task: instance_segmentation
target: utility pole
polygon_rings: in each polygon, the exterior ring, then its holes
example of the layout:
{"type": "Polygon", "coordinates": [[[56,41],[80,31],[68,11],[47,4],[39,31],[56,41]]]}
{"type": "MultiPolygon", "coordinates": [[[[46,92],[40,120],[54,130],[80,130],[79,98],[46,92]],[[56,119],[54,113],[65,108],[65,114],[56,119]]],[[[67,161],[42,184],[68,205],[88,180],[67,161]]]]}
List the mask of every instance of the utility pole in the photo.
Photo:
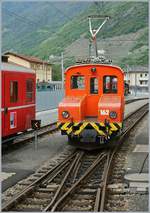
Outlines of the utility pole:
{"type": "Polygon", "coordinates": [[[137,73],[135,71],[135,98],[137,95],[137,73]]]}
{"type": "Polygon", "coordinates": [[[45,81],[46,83],[47,81],[47,71],[44,59],[43,61],[43,71],[45,78],[44,77],[45,81]]]}
{"type": "Polygon", "coordinates": [[[64,60],[63,51],[61,54],[61,65],[62,79],[62,89],[64,89],[64,60]]]}
{"type": "Polygon", "coordinates": [[[127,79],[126,77],[127,83],[129,83],[129,79],[130,81],[129,76],[129,65],[126,65],[127,69],[127,79]]]}

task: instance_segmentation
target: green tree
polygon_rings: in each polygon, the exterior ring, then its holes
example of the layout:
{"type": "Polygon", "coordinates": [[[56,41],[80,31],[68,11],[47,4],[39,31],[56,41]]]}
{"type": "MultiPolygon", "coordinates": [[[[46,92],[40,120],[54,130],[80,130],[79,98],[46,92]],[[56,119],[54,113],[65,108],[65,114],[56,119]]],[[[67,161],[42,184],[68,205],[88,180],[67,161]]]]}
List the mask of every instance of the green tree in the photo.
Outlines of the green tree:
{"type": "Polygon", "coordinates": [[[52,67],[52,80],[55,81],[61,81],[61,65],[59,64],[53,64],[52,67]]]}

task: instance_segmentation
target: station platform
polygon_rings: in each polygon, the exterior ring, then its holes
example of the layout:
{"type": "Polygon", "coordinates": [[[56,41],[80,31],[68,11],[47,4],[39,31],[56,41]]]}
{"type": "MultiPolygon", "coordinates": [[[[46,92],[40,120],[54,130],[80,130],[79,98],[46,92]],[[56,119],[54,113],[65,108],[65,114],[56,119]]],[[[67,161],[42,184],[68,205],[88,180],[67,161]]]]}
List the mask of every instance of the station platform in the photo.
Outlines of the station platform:
{"type": "Polygon", "coordinates": [[[49,110],[38,112],[36,114],[36,119],[37,119],[41,120],[41,124],[42,126],[46,125],[50,123],[56,122],[57,120],[57,115],[58,109],[51,109],[53,110],[49,110]]]}

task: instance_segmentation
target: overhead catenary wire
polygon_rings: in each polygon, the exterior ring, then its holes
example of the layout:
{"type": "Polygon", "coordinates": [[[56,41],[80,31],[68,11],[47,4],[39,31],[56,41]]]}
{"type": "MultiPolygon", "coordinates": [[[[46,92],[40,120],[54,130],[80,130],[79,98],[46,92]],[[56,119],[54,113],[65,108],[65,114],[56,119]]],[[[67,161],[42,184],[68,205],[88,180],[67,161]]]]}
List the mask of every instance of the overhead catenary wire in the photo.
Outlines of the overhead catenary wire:
{"type": "MultiPolygon", "coordinates": [[[[12,11],[7,9],[8,8],[3,8],[5,12],[6,11],[8,15],[14,17],[19,21],[24,24],[30,25],[33,26],[33,25],[37,27],[38,25],[38,23],[36,22],[31,21],[30,19],[25,17],[26,16],[19,15],[12,11]]],[[[62,14],[65,18],[66,16],[68,20],[70,20],[74,17],[71,17],[66,14],[60,9],[58,9],[53,3],[53,7],[58,11],[59,11],[59,16],[60,14],[62,17],[62,14]]],[[[11,31],[16,32],[15,30],[11,29],[11,31]]],[[[58,20],[62,19],[61,16],[58,20]]],[[[55,13],[56,15],[58,12],[55,13]]]]}
{"type": "MultiPolygon", "coordinates": [[[[4,7],[5,12],[6,10],[8,15],[16,17],[17,19],[23,23],[28,24],[34,26],[32,25],[37,25],[37,23],[30,20],[30,19],[20,15],[16,14],[16,13],[5,8],[4,7]]],[[[106,41],[110,42],[108,41],[113,42],[109,45],[114,46],[118,46],[119,44],[117,45],[112,43],[115,42],[136,42],[134,43],[138,42],[136,40],[128,39],[124,40],[110,39],[107,38],[106,40],[105,38],[100,41],[102,42],[108,42],[106,41]]],[[[69,19],[73,18],[67,15],[63,12],[61,11],[63,10],[59,9],[53,4],[54,8],[57,8],[55,9],[63,14],[63,17],[64,15],[67,19],[71,20],[69,19]]],[[[31,46],[35,44],[35,42],[31,42],[30,45],[31,46]]],[[[11,29],[11,30],[15,32],[15,30],[11,29]]],[[[145,44],[144,41],[143,44],[145,44]]]]}
{"type": "Polygon", "coordinates": [[[31,19],[27,18],[24,16],[19,15],[12,11],[9,10],[5,8],[4,9],[7,13],[8,15],[13,16],[14,16],[21,21],[23,22],[21,23],[24,23],[29,24],[33,26],[33,25],[37,26],[38,23],[30,20],[31,19]]]}
{"type": "Polygon", "coordinates": [[[65,17],[70,21],[73,17],[72,17],[65,13],[60,9],[55,6],[53,2],[53,6],[57,11],[61,12],[59,13],[61,14],[65,17]]]}
{"type": "MultiPolygon", "coordinates": [[[[38,22],[35,22],[31,20],[30,19],[25,17],[26,16],[19,15],[13,11],[10,10],[6,8],[2,8],[5,10],[3,11],[6,11],[9,16],[11,16],[15,17],[20,21],[23,23],[28,24],[33,26],[33,25],[37,26],[38,24],[38,22]]],[[[60,9],[59,10],[56,6],[55,7],[53,3],[53,7],[58,11],[59,11],[59,15],[66,17],[67,17],[68,20],[72,20],[70,19],[74,18],[67,15],[60,9]]],[[[57,14],[57,13],[58,12],[54,13],[57,14]]],[[[61,19],[60,17],[59,19],[61,19]]]]}

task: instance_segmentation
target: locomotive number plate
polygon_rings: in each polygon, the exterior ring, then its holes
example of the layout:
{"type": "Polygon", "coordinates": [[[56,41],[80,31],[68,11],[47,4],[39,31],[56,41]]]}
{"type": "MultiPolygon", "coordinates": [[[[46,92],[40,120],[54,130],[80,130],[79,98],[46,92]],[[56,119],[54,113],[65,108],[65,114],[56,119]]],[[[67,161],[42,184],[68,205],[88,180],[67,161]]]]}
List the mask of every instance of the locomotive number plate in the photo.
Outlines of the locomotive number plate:
{"type": "Polygon", "coordinates": [[[109,115],[109,110],[107,109],[105,110],[100,110],[100,114],[103,115],[109,115]]]}

